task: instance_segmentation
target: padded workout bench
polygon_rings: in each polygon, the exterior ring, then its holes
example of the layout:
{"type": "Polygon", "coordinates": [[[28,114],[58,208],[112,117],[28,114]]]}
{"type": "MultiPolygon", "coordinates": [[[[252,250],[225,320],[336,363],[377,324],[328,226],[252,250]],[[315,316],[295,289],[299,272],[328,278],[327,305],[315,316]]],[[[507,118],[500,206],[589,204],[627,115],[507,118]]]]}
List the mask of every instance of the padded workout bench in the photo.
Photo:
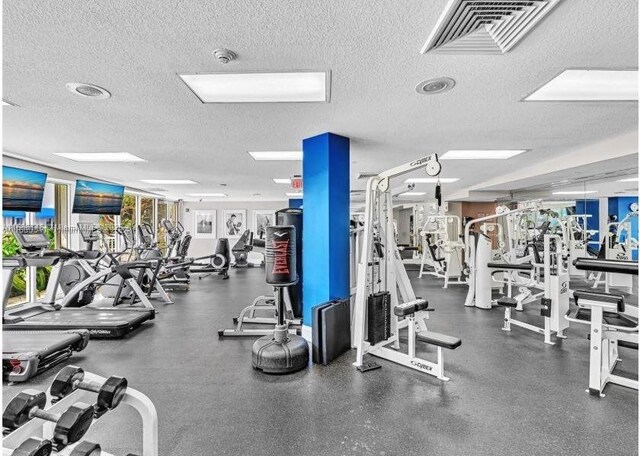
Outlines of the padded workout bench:
{"type": "MultiPolygon", "coordinates": [[[[416,300],[397,305],[392,309],[395,316],[402,319],[398,321],[396,334],[393,334],[390,338],[368,348],[367,353],[405,366],[436,377],[444,381],[450,381],[444,374],[444,363],[443,348],[453,350],[461,346],[461,339],[437,333],[427,330],[425,325],[416,322],[416,315],[420,317],[420,312],[433,310],[428,308],[428,301],[421,299],[416,300]],[[437,346],[437,362],[435,363],[416,357],[416,341],[437,346]],[[399,330],[407,328],[408,349],[406,354],[399,351],[399,330]],[[388,348],[389,344],[393,344],[394,348],[388,348]]],[[[374,362],[370,362],[360,370],[364,371],[374,369],[381,366],[374,362]]]]}
{"type": "MultiPolygon", "coordinates": [[[[638,308],[626,306],[623,295],[607,293],[590,290],[576,290],[573,295],[578,308],[574,315],[570,310],[565,317],[568,321],[590,325],[590,332],[588,337],[590,344],[589,387],[586,391],[595,396],[604,397],[604,389],[608,383],[613,383],[638,390],[638,381],[612,373],[620,359],[618,348],[623,347],[638,350],[638,308]]],[[[633,275],[638,275],[638,264],[633,261],[580,258],[574,262],[576,269],[601,272],[612,272],[633,275]]]]}

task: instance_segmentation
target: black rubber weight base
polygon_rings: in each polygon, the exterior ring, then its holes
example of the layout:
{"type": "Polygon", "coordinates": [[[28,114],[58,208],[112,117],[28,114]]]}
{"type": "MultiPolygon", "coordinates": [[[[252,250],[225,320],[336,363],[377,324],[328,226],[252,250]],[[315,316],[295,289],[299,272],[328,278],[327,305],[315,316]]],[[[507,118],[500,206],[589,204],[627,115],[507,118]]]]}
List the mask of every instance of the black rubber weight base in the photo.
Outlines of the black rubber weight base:
{"type": "Polygon", "coordinates": [[[269,335],[259,339],[254,343],[252,353],[252,364],[254,368],[270,374],[284,374],[296,372],[307,367],[309,360],[309,350],[307,341],[301,336],[293,335],[289,335],[289,339],[283,343],[278,342],[273,339],[273,336],[269,335]]]}

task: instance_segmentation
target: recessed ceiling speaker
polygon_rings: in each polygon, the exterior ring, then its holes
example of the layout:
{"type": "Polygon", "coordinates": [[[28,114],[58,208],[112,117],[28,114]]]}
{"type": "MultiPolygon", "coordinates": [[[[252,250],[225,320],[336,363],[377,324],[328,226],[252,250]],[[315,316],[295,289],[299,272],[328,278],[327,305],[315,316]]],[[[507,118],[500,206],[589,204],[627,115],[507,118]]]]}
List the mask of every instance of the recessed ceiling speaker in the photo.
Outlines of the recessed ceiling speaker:
{"type": "Polygon", "coordinates": [[[83,83],[67,83],[66,88],[71,92],[77,95],[84,97],[96,99],[105,99],[110,98],[111,95],[109,91],[96,85],[83,83]]]}
{"type": "Polygon", "coordinates": [[[213,55],[216,60],[223,64],[227,64],[233,60],[235,60],[237,56],[234,52],[224,48],[220,48],[213,51],[213,55]]]}
{"type": "Polygon", "coordinates": [[[455,82],[452,78],[446,77],[440,77],[427,80],[420,83],[416,86],[416,92],[420,94],[425,94],[430,95],[443,93],[450,90],[455,86],[455,82]]]}

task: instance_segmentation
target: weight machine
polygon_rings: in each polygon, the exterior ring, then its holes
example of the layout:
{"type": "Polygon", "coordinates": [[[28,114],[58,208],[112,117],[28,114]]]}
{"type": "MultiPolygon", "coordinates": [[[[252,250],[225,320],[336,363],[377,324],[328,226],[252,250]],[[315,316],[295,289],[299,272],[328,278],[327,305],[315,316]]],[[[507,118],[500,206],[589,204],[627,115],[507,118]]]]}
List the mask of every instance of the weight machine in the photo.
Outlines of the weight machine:
{"type": "Polygon", "coordinates": [[[454,215],[436,215],[428,217],[420,232],[422,243],[422,259],[418,279],[426,274],[444,279],[444,288],[448,288],[448,284],[465,284],[462,272],[463,266],[463,259],[464,243],[459,240],[461,228],[461,222],[459,217],[454,215]],[[426,271],[425,266],[433,267],[433,271],[426,271]]]}
{"type": "MultiPolygon", "coordinates": [[[[362,372],[381,367],[377,362],[363,359],[366,354],[387,360],[436,377],[444,381],[449,380],[444,374],[443,348],[454,349],[461,345],[461,339],[428,331],[426,324],[428,305],[426,300],[416,297],[400,255],[394,236],[391,180],[425,166],[428,175],[439,176],[441,167],[435,154],[391,169],[369,179],[367,183],[362,245],[357,270],[357,279],[352,333],[354,346],[357,350],[355,365],[362,372]],[[437,347],[437,362],[428,361],[416,356],[416,342],[423,342],[437,347]],[[407,351],[400,351],[400,331],[407,329],[407,351]]],[[[440,197],[438,184],[435,197],[440,197]]]]}
{"type": "MultiPolygon", "coordinates": [[[[602,245],[603,252],[599,255],[602,259],[631,261],[633,251],[638,249],[638,241],[636,236],[633,236],[631,220],[638,217],[638,211],[633,211],[628,214],[619,222],[612,222],[607,225],[607,230],[602,245]]],[[[608,272],[598,271],[595,277],[595,281],[592,288],[598,288],[601,284],[605,284],[605,292],[608,293],[610,287],[626,289],[628,293],[633,294],[633,283],[631,275],[608,272]]]]}

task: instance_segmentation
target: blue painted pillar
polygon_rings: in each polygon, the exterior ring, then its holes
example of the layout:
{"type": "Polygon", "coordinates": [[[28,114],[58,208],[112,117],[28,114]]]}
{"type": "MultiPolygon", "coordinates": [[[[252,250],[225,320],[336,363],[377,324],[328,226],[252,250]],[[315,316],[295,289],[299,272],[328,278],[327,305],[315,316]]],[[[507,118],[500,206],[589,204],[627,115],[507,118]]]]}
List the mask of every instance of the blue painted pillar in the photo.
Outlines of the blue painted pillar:
{"type": "Polygon", "coordinates": [[[350,294],[350,267],[349,227],[350,209],[350,139],[330,133],[326,133],[303,140],[303,318],[303,335],[307,340],[311,340],[312,307],[334,299],[348,298],[350,294]]]}
{"type": "Polygon", "coordinates": [[[301,208],[303,204],[303,199],[295,198],[297,199],[290,198],[289,201],[288,207],[291,208],[301,208]]]}
{"type": "MultiPolygon", "coordinates": [[[[610,197],[608,201],[608,209],[609,207],[608,215],[617,215],[618,222],[620,222],[631,212],[630,207],[632,203],[638,203],[638,197],[610,197]]],[[[631,220],[631,228],[632,236],[638,239],[638,219],[634,217],[631,220]]],[[[632,260],[636,261],[638,258],[638,251],[634,250],[632,253],[632,260]]],[[[620,241],[624,241],[624,235],[622,235],[620,241]]]]}

